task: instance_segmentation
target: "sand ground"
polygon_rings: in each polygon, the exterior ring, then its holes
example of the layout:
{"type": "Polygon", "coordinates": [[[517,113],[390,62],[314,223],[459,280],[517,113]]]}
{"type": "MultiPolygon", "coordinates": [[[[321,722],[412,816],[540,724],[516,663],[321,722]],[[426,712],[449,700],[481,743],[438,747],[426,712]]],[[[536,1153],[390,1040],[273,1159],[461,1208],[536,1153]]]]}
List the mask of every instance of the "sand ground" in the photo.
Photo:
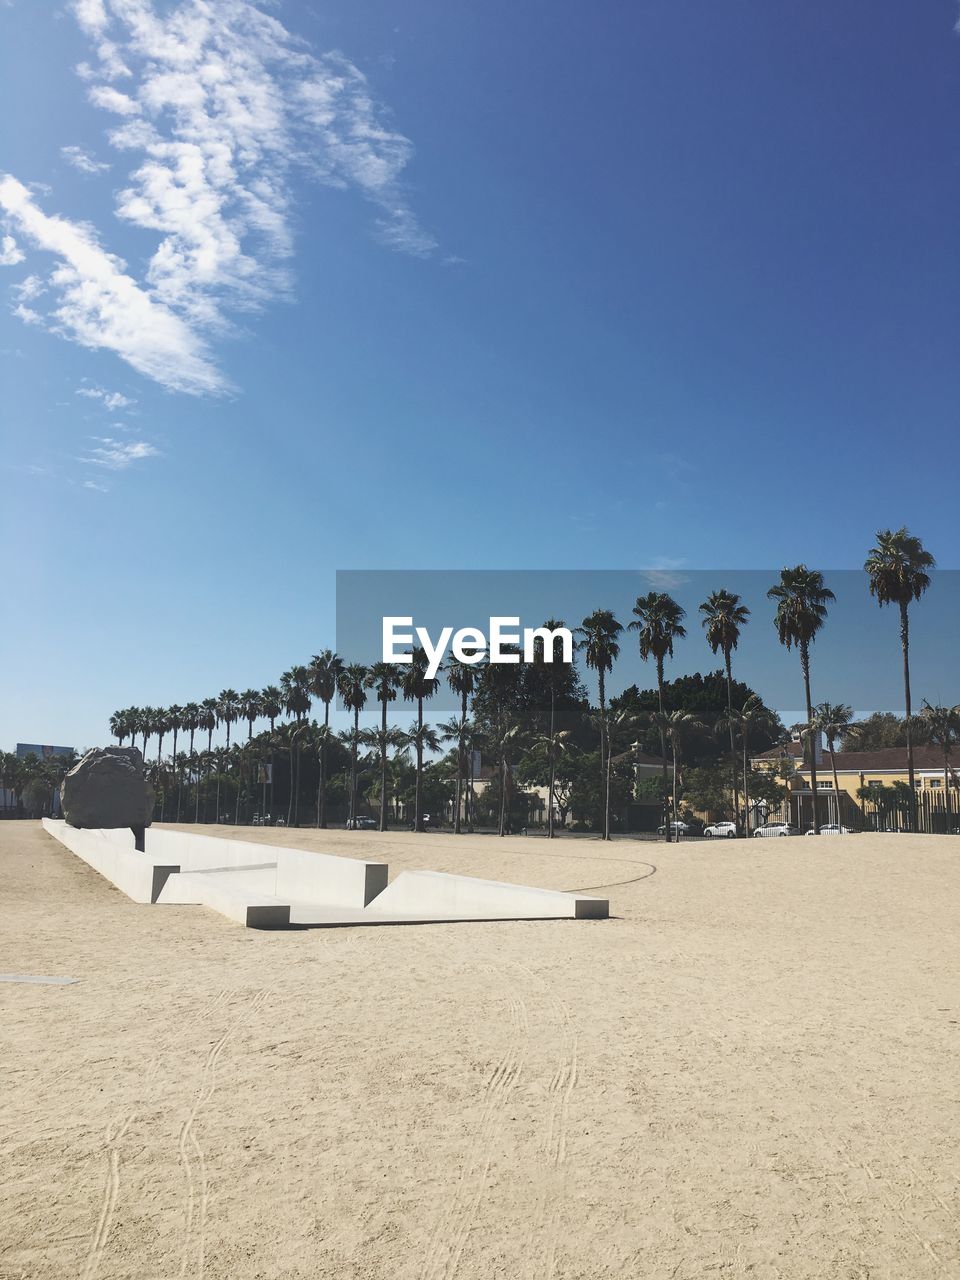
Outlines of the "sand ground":
{"type": "Polygon", "coordinates": [[[960,838],[885,836],[664,845],[399,834],[245,830],[242,835],[384,860],[609,896],[615,919],[264,933],[246,930],[202,908],[135,906],[32,823],[0,824],[0,972],[73,975],[76,986],[0,985],[0,1280],[313,1280],[536,1280],[615,1277],[672,1280],[719,1276],[922,1280],[960,1275],[960,838]]]}

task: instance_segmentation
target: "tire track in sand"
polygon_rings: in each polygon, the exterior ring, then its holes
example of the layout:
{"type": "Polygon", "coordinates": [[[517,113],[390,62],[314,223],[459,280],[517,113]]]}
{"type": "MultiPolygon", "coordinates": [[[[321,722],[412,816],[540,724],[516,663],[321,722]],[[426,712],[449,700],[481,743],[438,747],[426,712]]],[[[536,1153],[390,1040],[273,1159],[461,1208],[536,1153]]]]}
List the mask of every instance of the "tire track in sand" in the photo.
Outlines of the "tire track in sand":
{"type": "MultiPolygon", "coordinates": [[[[481,1116],[466,1156],[458,1182],[434,1232],[420,1275],[421,1280],[451,1280],[455,1273],[484,1195],[495,1145],[503,1127],[505,1108],[521,1074],[525,1055],[528,1030],[527,1008],[522,998],[504,981],[509,1017],[510,1039],[509,1044],[486,1079],[482,1093],[481,1116]]],[[[503,983],[505,974],[496,974],[503,983]]]]}
{"type": "Polygon", "coordinates": [[[546,1120],[538,1154],[540,1169],[537,1202],[533,1219],[537,1226],[530,1235],[525,1274],[531,1279],[551,1280],[555,1272],[566,1191],[567,1136],[572,1099],[579,1078],[578,1039],[567,1004],[546,981],[524,966],[518,966],[543,993],[542,1007],[559,1033],[555,1068],[548,1087],[546,1120]]]}
{"type": "MultiPolygon", "coordinates": [[[[108,1159],[99,1212],[80,1276],[82,1280],[93,1280],[98,1270],[108,1243],[121,1187],[121,1154],[123,1139],[137,1119],[143,1104],[121,1111],[109,1120],[105,1133],[103,1149],[108,1159]]],[[[185,1026],[189,1029],[215,1012],[227,997],[226,989],[221,989],[205,1008],[186,1022],[185,1026]]],[[[144,1071],[141,1082],[143,1089],[152,1084],[158,1073],[162,1055],[158,1055],[149,1061],[144,1071]]]]}
{"type": "Polygon", "coordinates": [[[181,1262],[177,1277],[183,1280],[194,1262],[193,1275],[196,1280],[202,1280],[205,1264],[205,1237],[209,1190],[204,1152],[197,1138],[195,1126],[198,1116],[215,1091],[217,1063],[229,1041],[262,1006],[270,995],[270,988],[258,991],[239,1017],[235,1019],[209,1049],[201,1069],[200,1081],[188,1116],[181,1126],[178,1138],[178,1154],[184,1181],[182,1244],[181,1262]]]}

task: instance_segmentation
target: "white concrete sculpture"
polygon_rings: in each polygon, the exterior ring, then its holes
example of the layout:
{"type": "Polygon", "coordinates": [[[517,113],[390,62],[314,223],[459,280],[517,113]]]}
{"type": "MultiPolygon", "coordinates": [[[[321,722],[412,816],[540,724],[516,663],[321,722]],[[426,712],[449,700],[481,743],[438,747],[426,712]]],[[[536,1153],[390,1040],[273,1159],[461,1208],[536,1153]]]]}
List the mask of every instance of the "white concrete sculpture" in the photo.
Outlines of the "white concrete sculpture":
{"type": "Polygon", "coordinates": [[[146,853],[136,852],[130,830],[78,831],[61,821],[43,819],[43,828],[137,902],[164,905],[204,905],[248,927],[272,929],[294,926],[324,927],[474,921],[608,918],[608,901],[581,895],[429,871],[403,871],[389,884],[386,864],[245,841],[150,829],[146,853]]]}

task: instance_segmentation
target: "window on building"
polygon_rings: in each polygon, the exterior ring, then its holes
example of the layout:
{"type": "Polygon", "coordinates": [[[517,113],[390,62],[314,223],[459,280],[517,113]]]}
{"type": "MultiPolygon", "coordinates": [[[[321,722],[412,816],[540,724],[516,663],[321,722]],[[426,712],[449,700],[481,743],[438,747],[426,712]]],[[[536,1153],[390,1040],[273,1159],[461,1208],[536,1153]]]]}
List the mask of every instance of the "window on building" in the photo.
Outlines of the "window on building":
{"type": "Polygon", "coordinates": [[[822,781],[818,779],[817,786],[818,790],[833,790],[833,781],[822,781]]]}
{"type": "Polygon", "coordinates": [[[933,789],[942,788],[942,779],[936,778],[928,778],[926,782],[927,787],[933,789]]]}
{"type": "Polygon", "coordinates": [[[883,785],[882,780],[878,779],[870,779],[867,783],[868,787],[874,788],[878,788],[883,785]]]}

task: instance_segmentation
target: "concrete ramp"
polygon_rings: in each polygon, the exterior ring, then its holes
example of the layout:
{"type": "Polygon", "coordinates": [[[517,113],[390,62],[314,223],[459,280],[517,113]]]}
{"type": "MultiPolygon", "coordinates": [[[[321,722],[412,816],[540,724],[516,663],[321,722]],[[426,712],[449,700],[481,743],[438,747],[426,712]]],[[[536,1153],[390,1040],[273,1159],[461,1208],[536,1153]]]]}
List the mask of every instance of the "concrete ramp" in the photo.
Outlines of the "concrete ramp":
{"type": "Polygon", "coordinates": [[[438,872],[406,870],[400,873],[371,905],[370,912],[382,917],[418,917],[424,919],[469,920],[515,919],[608,918],[609,901],[574,894],[438,872]]]}
{"type": "MultiPolygon", "coordinates": [[[[288,927],[290,923],[290,905],[263,891],[265,883],[262,871],[258,880],[256,872],[226,869],[175,873],[168,877],[158,899],[159,904],[202,905],[250,928],[279,929],[288,927]]],[[[266,884],[272,883],[273,875],[268,871],[269,879],[266,884]]]]}
{"type": "Polygon", "coordinates": [[[163,856],[142,853],[135,850],[132,832],[128,831],[129,847],[121,840],[110,839],[104,831],[74,828],[62,820],[44,818],[41,823],[46,831],[134,901],[143,904],[156,902],[169,875],[180,870],[178,865],[167,861],[163,856]]]}
{"type": "Polygon", "coordinates": [[[49,833],[135,901],[170,906],[204,905],[248,927],[270,929],[298,926],[325,927],[479,921],[608,918],[608,901],[583,895],[431,871],[403,871],[389,884],[387,864],[240,840],[149,828],[145,837],[146,853],[135,851],[132,832],[122,829],[106,831],[78,830],[61,821],[42,820],[49,833]]]}

